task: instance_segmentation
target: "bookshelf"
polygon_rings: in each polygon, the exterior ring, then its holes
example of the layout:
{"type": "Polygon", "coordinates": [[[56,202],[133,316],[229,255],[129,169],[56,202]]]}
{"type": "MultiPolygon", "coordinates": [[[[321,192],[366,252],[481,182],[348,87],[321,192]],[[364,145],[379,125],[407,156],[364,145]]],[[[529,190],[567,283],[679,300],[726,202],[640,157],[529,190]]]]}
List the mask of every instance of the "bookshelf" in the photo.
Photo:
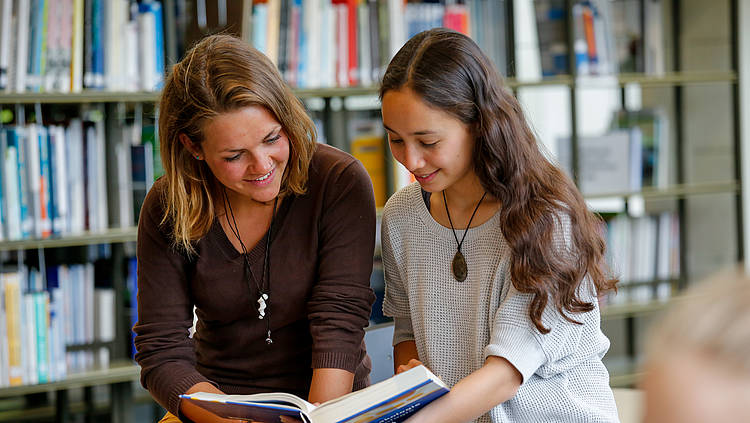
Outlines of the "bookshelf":
{"type": "MultiPolygon", "coordinates": [[[[663,186],[586,195],[587,200],[617,199],[627,205],[634,196],[645,202],[670,202],[680,217],[680,234],[687,234],[703,204],[719,200],[729,211],[717,219],[722,228],[732,227],[731,262],[741,261],[750,238],[744,235],[743,215],[748,208],[741,205],[746,188],[740,173],[740,136],[739,126],[750,109],[747,98],[739,100],[739,89],[747,78],[747,68],[740,69],[740,48],[737,43],[747,39],[738,21],[731,19],[730,46],[721,50],[729,57],[721,59],[729,65],[714,68],[683,64],[685,43],[681,34],[692,15],[689,10],[711,7],[696,1],[686,2],[663,0],[665,27],[664,44],[681,45],[665,53],[665,71],[659,74],[621,73],[611,76],[579,75],[574,67],[569,67],[565,73],[553,76],[528,77],[521,75],[522,53],[520,33],[524,27],[514,20],[529,3],[525,0],[497,1],[503,5],[511,32],[504,34],[507,53],[501,70],[508,70],[507,85],[520,97],[535,90],[558,89],[565,93],[566,110],[559,113],[567,123],[575,169],[578,161],[575,153],[578,139],[584,134],[588,117],[579,105],[587,90],[608,89],[620,92],[620,102],[626,106],[628,94],[634,87],[644,91],[652,90],[669,98],[671,134],[675,169],[670,182],[663,186]],[[691,178],[685,158],[690,152],[685,148],[686,122],[695,112],[690,111],[690,102],[697,101],[691,90],[712,90],[717,88],[732,93],[725,99],[729,104],[733,133],[728,136],[732,159],[723,165],[730,170],[719,177],[691,178]]],[[[612,386],[632,386],[638,379],[636,342],[646,325],[639,322],[659,313],[679,298],[673,297],[668,300],[606,305],[602,310],[605,329],[613,344],[625,344],[624,359],[610,366],[612,386]],[[624,328],[609,328],[611,322],[624,324],[624,328]]],[[[159,97],[158,92],[107,91],[84,90],[74,93],[0,92],[0,106],[8,108],[39,108],[43,105],[102,109],[106,119],[116,118],[119,108],[153,107],[159,97]]],[[[108,245],[118,266],[113,272],[122,275],[125,258],[130,255],[137,234],[134,226],[42,239],[26,239],[0,242],[0,252],[33,255],[43,251],[61,248],[108,245]]],[[[132,396],[132,384],[138,377],[137,366],[113,362],[113,367],[69,375],[62,380],[49,383],[0,388],[0,399],[54,391],[64,401],[67,390],[102,385],[121,386],[113,399],[118,413],[132,396]]],[[[295,87],[294,92],[301,99],[323,99],[322,119],[329,142],[346,147],[349,141],[332,105],[334,101],[357,96],[375,97],[379,89],[375,86],[346,86],[342,87],[295,87]]],[[[689,251],[695,248],[699,235],[679,237],[680,274],[671,278],[637,282],[632,286],[667,283],[675,292],[711,270],[711,265],[698,269],[691,269],[689,251]]],[[[127,358],[128,321],[124,304],[127,293],[124,279],[115,279],[117,328],[115,359],[127,358]]],[[[732,18],[740,4],[748,10],[747,0],[724,0],[718,8],[732,18]]],[[[168,57],[173,58],[180,54],[175,37],[167,36],[168,57]]],[[[573,34],[573,16],[569,12],[565,23],[569,36],[573,34]]],[[[720,257],[712,264],[715,269],[727,263],[726,257],[720,257]]],[[[68,411],[78,412],[92,405],[72,405],[68,411]]],[[[571,12],[574,0],[563,0],[565,11],[571,12]]],[[[119,414],[119,421],[129,421],[126,414],[119,414]]],[[[4,420],[13,421],[18,418],[16,414],[4,420]]],[[[172,32],[177,31],[172,15],[172,32]]],[[[341,107],[346,121],[348,111],[341,107]]],[[[396,188],[391,181],[389,193],[396,188]]]]}

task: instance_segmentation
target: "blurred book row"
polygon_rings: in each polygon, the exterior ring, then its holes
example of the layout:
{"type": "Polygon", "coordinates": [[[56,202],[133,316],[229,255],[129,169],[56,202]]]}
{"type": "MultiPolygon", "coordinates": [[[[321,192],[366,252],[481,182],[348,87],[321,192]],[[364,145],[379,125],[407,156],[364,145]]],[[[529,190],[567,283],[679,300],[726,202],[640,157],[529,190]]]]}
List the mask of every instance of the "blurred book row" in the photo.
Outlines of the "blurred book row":
{"type": "Polygon", "coordinates": [[[110,0],[0,0],[0,91],[13,92],[79,92],[84,89],[119,91],[157,91],[162,84],[165,67],[163,17],[161,1],[110,0]]]}
{"type": "Polygon", "coordinates": [[[449,1],[443,2],[406,2],[398,0],[267,0],[253,2],[252,13],[243,17],[243,28],[249,28],[253,45],[271,58],[291,85],[301,88],[328,87],[369,86],[377,84],[392,57],[409,38],[421,31],[436,27],[446,27],[471,35],[505,72],[505,1],[469,0],[462,2],[449,1]]]}
{"type": "Polygon", "coordinates": [[[680,276],[680,221],[679,214],[674,212],[665,212],[639,217],[631,217],[626,214],[619,214],[606,221],[606,238],[609,264],[620,279],[617,293],[608,294],[603,300],[604,304],[614,305],[625,304],[645,304],[655,301],[664,302],[670,299],[673,293],[674,283],[680,276]]]}
{"type": "MultiPolygon", "coordinates": [[[[0,361],[0,387],[24,385],[52,382],[65,379],[67,375],[94,369],[108,367],[116,334],[116,299],[111,280],[112,268],[109,260],[102,258],[82,263],[48,265],[40,272],[37,268],[23,265],[12,271],[6,270],[0,274],[0,361]]],[[[128,285],[134,284],[134,274],[130,279],[128,285]]]]}
{"type": "MultiPolygon", "coordinates": [[[[584,195],[604,195],[614,193],[639,192],[643,187],[664,188],[670,184],[670,141],[668,120],[664,111],[657,109],[644,109],[636,111],[618,111],[612,118],[609,132],[596,136],[582,136],[577,139],[578,165],[578,187],[584,195]]],[[[557,158],[561,167],[572,176],[572,146],[569,138],[559,138],[557,149],[557,158]]]]}
{"type": "Polygon", "coordinates": [[[107,133],[101,116],[91,112],[86,119],[77,118],[49,125],[33,124],[4,126],[0,132],[0,240],[37,239],[104,231],[111,227],[131,227],[135,224],[143,198],[153,182],[155,163],[160,163],[153,126],[126,124],[109,130],[110,142],[105,141],[107,133]]]}
{"type": "Polygon", "coordinates": [[[659,0],[587,0],[574,2],[569,17],[565,0],[534,0],[534,4],[541,70],[543,76],[565,75],[570,73],[569,60],[568,19],[572,19],[573,56],[577,75],[606,75],[637,72],[651,74],[664,74],[664,43],[662,5],[659,0]]]}
{"type": "MultiPolygon", "coordinates": [[[[300,88],[369,86],[377,84],[390,60],[407,39],[420,31],[436,27],[451,28],[471,36],[504,74],[520,78],[571,74],[569,59],[573,57],[578,75],[606,75],[627,72],[663,73],[665,67],[662,3],[656,0],[578,0],[568,14],[565,0],[538,0],[511,5],[508,0],[252,0],[245,0],[236,26],[227,29],[241,35],[271,59],[291,85],[300,88]],[[514,7],[514,22],[507,21],[510,6],[514,7]],[[507,32],[510,27],[516,30],[512,37],[507,32]],[[515,59],[510,67],[511,50],[515,59]],[[574,32],[568,38],[568,27],[574,32]]],[[[0,0],[0,89],[9,92],[76,92],[86,89],[118,91],[151,91],[160,89],[166,69],[165,47],[168,36],[180,41],[187,35],[165,33],[167,12],[179,22],[177,31],[187,31],[184,23],[192,19],[200,25],[205,19],[205,10],[178,2],[173,11],[165,11],[158,0],[0,0]]]]}

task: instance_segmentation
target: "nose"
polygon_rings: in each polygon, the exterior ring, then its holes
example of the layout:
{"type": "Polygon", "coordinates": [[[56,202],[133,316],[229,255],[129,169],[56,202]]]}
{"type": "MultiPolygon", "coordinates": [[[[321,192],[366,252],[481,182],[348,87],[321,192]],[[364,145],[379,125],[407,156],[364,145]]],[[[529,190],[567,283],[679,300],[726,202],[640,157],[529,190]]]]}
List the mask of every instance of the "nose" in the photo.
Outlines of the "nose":
{"type": "Polygon", "coordinates": [[[269,172],[272,167],[272,160],[269,155],[255,153],[251,155],[249,163],[248,162],[247,173],[253,175],[263,175],[269,172]]]}
{"type": "Polygon", "coordinates": [[[421,169],[424,165],[424,160],[421,153],[418,148],[405,143],[403,158],[402,164],[411,172],[421,169]]]}

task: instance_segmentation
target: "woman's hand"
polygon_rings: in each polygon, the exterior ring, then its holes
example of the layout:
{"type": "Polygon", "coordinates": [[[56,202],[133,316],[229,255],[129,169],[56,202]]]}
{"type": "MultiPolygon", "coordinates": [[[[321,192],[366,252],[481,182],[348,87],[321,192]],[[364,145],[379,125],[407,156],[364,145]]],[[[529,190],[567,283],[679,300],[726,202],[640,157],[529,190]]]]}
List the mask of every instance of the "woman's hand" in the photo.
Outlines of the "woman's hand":
{"type": "Polygon", "coordinates": [[[423,364],[422,362],[416,359],[410,359],[408,363],[403,365],[399,365],[397,369],[396,370],[396,374],[398,374],[423,364]]]}

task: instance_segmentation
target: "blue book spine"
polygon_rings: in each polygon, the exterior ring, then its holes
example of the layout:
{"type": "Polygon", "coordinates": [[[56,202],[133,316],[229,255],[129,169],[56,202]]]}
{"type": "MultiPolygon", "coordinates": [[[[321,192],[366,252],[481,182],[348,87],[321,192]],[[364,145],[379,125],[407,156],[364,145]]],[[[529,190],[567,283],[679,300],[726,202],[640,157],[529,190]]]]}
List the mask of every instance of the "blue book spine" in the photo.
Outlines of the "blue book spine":
{"type": "Polygon", "coordinates": [[[104,26],[103,7],[102,0],[92,0],[92,46],[93,64],[94,88],[100,89],[104,89],[104,59],[103,42],[104,26]]]}
{"type": "Polygon", "coordinates": [[[47,127],[39,126],[38,133],[38,141],[40,156],[40,168],[42,185],[40,188],[41,201],[43,201],[42,208],[43,212],[41,217],[42,233],[42,237],[49,237],[52,232],[52,218],[54,211],[52,192],[52,183],[50,157],[48,132],[47,127]]]}
{"type": "Polygon", "coordinates": [[[306,88],[308,83],[306,72],[308,57],[307,39],[308,35],[306,32],[304,22],[304,9],[302,4],[302,0],[295,0],[295,7],[298,7],[299,13],[298,47],[297,51],[298,53],[297,74],[296,83],[298,88],[306,88]]]}
{"type": "Polygon", "coordinates": [[[30,211],[30,199],[28,193],[28,182],[26,158],[27,158],[26,147],[24,139],[25,137],[25,129],[20,127],[16,127],[12,130],[13,138],[13,142],[16,146],[18,157],[17,163],[18,185],[18,199],[20,210],[21,234],[21,238],[27,238],[31,236],[33,229],[33,222],[30,211]]]}
{"type": "Polygon", "coordinates": [[[46,291],[44,292],[35,292],[33,295],[34,303],[36,334],[36,343],[38,383],[47,383],[49,380],[49,350],[47,337],[49,324],[48,317],[48,295],[46,291]]]}
{"type": "Polygon", "coordinates": [[[130,321],[131,333],[130,331],[131,341],[131,356],[134,357],[136,352],[136,348],[134,342],[135,334],[132,329],[137,322],[138,318],[137,295],[138,290],[137,275],[137,259],[133,257],[128,260],[128,267],[127,288],[129,292],[130,302],[130,321]]]}
{"type": "Polygon", "coordinates": [[[155,56],[156,75],[160,75],[157,85],[154,89],[159,90],[163,87],[165,66],[164,45],[163,13],[161,3],[155,2],[151,4],[155,19],[155,44],[156,42],[155,50],[156,58],[155,56]]]}

